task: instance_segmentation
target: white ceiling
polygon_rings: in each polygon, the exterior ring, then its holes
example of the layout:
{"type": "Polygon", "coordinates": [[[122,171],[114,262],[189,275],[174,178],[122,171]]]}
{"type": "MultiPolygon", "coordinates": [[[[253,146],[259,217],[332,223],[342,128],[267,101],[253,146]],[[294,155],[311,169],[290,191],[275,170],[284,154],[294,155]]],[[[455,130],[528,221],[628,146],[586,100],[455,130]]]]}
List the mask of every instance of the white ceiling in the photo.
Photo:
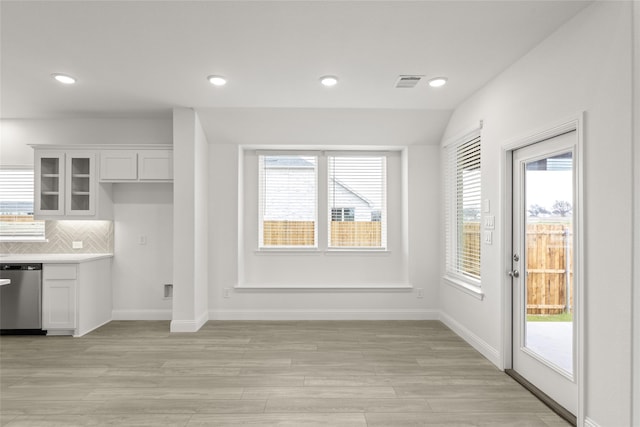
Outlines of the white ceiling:
{"type": "MultiPolygon", "coordinates": [[[[0,2],[1,36],[1,118],[97,117],[130,115],[169,117],[173,106],[192,107],[208,118],[221,109],[328,109],[445,110],[449,112],[586,6],[588,1],[260,1],[5,1],[0,2]],[[415,89],[397,89],[393,86],[400,74],[419,74],[427,77],[448,76],[448,86],[432,90],[423,81],[415,89]],[[78,77],[78,84],[63,87],[49,76],[57,71],[78,77]],[[318,84],[318,77],[331,73],[340,77],[338,86],[328,89],[318,84]],[[205,78],[211,74],[225,75],[230,81],[224,88],[212,87],[205,78]]],[[[441,123],[442,111],[433,112],[441,123]]]]}

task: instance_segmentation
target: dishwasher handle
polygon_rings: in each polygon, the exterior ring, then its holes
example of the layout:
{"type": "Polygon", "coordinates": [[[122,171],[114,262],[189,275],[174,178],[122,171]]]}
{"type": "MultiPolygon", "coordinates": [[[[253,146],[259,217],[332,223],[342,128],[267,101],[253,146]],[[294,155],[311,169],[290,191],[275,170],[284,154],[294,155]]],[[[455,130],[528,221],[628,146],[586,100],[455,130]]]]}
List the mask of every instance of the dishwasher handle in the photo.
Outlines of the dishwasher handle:
{"type": "Polygon", "coordinates": [[[0,270],[5,271],[32,271],[41,270],[42,268],[42,264],[0,264],[0,270]]]}

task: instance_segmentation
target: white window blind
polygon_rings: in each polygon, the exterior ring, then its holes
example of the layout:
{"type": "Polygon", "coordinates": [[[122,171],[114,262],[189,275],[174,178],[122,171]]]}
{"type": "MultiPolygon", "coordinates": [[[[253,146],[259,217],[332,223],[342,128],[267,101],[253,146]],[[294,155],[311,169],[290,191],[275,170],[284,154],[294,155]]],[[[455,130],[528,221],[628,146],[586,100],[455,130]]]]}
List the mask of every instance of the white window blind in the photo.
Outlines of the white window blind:
{"type": "Polygon", "coordinates": [[[387,243],[386,234],[386,156],[381,155],[369,156],[345,156],[328,156],[328,162],[329,248],[386,248],[387,243]]]}
{"type": "Polygon", "coordinates": [[[317,157],[310,155],[259,155],[259,180],[260,240],[259,244],[261,248],[312,247],[317,247],[317,157]]]}
{"type": "Polygon", "coordinates": [[[480,137],[478,136],[460,143],[452,145],[447,148],[447,162],[446,215],[446,264],[447,274],[458,278],[469,279],[475,284],[479,284],[480,278],[481,245],[480,238],[481,229],[480,225],[481,217],[481,146],[480,137]]]}
{"type": "Polygon", "coordinates": [[[45,228],[44,221],[37,221],[33,220],[34,204],[34,173],[32,169],[1,168],[0,173],[0,240],[45,240],[45,228]]]}

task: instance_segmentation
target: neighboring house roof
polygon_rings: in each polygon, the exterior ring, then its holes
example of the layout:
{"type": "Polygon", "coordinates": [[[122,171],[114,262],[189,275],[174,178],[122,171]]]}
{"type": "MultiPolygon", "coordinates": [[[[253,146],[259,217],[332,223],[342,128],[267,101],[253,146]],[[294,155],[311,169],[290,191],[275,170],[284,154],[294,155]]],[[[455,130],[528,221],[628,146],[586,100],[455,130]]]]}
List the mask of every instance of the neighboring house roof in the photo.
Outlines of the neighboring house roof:
{"type": "MultiPolygon", "coordinates": [[[[280,168],[284,169],[289,168],[315,168],[314,164],[299,156],[265,156],[265,169],[273,168],[272,169],[280,168]]],[[[334,178],[331,178],[333,182],[341,187],[348,192],[360,199],[370,207],[374,204],[368,199],[352,189],[347,185],[334,178]]]]}
{"type": "Polygon", "coordinates": [[[352,189],[348,186],[345,184],[334,178],[331,178],[333,182],[347,191],[363,201],[364,202],[370,207],[372,207],[373,203],[368,199],[352,189]]]}

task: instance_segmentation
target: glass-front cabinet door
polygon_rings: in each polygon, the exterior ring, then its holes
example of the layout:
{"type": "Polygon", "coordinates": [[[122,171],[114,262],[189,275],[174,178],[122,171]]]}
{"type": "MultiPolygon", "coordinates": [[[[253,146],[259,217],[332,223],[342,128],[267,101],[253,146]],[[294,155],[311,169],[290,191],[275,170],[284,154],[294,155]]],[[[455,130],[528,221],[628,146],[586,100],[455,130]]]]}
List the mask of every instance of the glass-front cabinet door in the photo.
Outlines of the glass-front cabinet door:
{"type": "Polygon", "coordinates": [[[37,152],[35,158],[35,215],[64,215],[65,201],[64,186],[65,182],[64,173],[65,166],[64,161],[64,153],[58,152],[37,152]]]}
{"type": "Polygon", "coordinates": [[[80,152],[76,153],[60,151],[36,151],[35,158],[35,216],[44,219],[59,217],[94,216],[96,212],[96,157],[95,153],[80,152]]]}
{"type": "Polygon", "coordinates": [[[95,169],[95,154],[91,153],[66,153],[66,176],[65,180],[66,188],[66,194],[65,213],[70,216],[77,215],[95,215],[95,180],[96,176],[95,169]]]}

